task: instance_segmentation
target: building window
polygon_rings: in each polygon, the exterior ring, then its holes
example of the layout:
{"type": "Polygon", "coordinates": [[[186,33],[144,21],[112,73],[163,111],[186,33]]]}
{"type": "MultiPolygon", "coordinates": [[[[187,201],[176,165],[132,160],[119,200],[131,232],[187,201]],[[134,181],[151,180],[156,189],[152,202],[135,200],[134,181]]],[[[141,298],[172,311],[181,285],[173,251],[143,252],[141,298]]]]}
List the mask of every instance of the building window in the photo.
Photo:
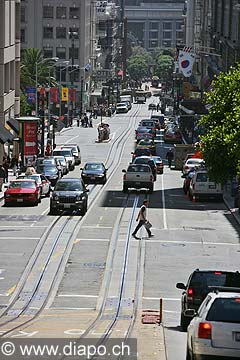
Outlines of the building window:
{"type": "Polygon", "coordinates": [[[60,59],[66,59],[66,48],[64,47],[57,47],[56,50],[56,57],[58,57],[60,59]]]}
{"type": "Polygon", "coordinates": [[[150,39],[158,39],[158,32],[154,31],[150,31],[150,36],[149,34],[150,39]]]}
{"type": "Polygon", "coordinates": [[[21,29],[21,43],[25,43],[26,41],[26,33],[25,29],[21,29]]]}
{"type": "Polygon", "coordinates": [[[172,43],[173,42],[169,41],[164,40],[162,43],[162,46],[166,48],[171,48],[172,44],[172,43]]]}
{"type": "Polygon", "coordinates": [[[20,7],[21,11],[21,22],[25,23],[26,21],[26,8],[23,6],[20,7]]]}
{"type": "Polygon", "coordinates": [[[163,31],[163,39],[171,39],[172,37],[172,32],[167,31],[163,31]]]}
{"type": "Polygon", "coordinates": [[[59,39],[66,39],[66,28],[64,27],[57,27],[56,30],[56,38],[59,39]]]}
{"type": "Polygon", "coordinates": [[[76,34],[78,35],[74,34],[74,38],[77,38],[79,33],[79,28],[71,27],[69,29],[70,34],[71,33],[78,33],[76,34]]]}
{"type": "Polygon", "coordinates": [[[153,30],[158,30],[159,26],[159,23],[157,22],[151,22],[150,25],[150,29],[153,30]]]}
{"type": "Polygon", "coordinates": [[[183,22],[176,22],[176,30],[182,30],[184,25],[183,22]]]}
{"type": "Polygon", "coordinates": [[[79,17],[79,7],[70,7],[69,12],[69,18],[72,19],[78,19],[79,17]]]}
{"type": "Polygon", "coordinates": [[[53,56],[53,48],[51,47],[45,47],[47,48],[43,48],[43,57],[46,58],[52,58],[53,56]]]}
{"type": "Polygon", "coordinates": [[[163,25],[163,30],[171,30],[172,28],[172,23],[170,22],[164,22],[163,25]]]}
{"type": "Polygon", "coordinates": [[[149,47],[152,48],[159,46],[158,45],[158,41],[154,40],[150,40],[149,43],[149,47]]]}
{"type": "Polygon", "coordinates": [[[57,7],[56,10],[56,18],[59,19],[65,19],[67,14],[67,8],[65,7],[57,7]]]}
{"type": "Polygon", "coordinates": [[[52,39],[53,37],[53,27],[44,27],[43,30],[43,38],[48,39],[52,39]]]}
{"type": "Polygon", "coordinates": [[[176,39],[181,39],[179,40],[183,39],[183,32],[178,32],[180,31],[176,32],[176,39]]]}
{"type": "Polygon", "coordinates": [[[43,18],[53,18],[53,6],[43,6],[43,18]]]}
{"type": "MultiPolygon", "coordinates": [[[[79,49],[75,47],[74,48],[74,59],[78,59],[79,57],[79,49]]],[[[73,49],[71,48],[69,48],[69,56],[70,60],[72,57],[73,51],[72,53],[73,49]]]]}

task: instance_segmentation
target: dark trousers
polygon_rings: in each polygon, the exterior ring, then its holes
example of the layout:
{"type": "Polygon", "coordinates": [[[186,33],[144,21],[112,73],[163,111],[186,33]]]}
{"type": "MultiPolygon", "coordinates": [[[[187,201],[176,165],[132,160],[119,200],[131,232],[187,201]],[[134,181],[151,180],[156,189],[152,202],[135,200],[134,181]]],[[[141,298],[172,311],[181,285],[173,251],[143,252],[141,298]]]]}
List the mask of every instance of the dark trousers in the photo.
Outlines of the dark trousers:
{"type": "MultiPolygon", "coordinates": [[[[145,221],[143,220],[139,220],[139,222],[136,227],[132,235],[136,235],[136,234],[140,228],[144,225],[145,221]]],[[[147,229],[146,230],[148,234],[149,237],[151,234],[151,233],[150,229],[145,228],[147,229]]]]}

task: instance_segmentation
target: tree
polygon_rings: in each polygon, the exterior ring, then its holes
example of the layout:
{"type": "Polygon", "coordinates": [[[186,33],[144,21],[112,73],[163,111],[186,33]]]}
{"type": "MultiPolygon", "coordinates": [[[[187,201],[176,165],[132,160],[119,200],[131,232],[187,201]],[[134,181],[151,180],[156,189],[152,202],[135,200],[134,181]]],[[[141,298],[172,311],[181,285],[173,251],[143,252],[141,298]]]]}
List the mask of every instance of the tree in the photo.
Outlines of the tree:
{"type": "Polygon", "coordinates": [[[31,107],[27,102],[26,96],[23,94],[21,94],[20,97],[20,116],[32,115],[31,114],[31,107]]]}
{"type": "Polygon", "coordinates": [[[141,81],[148,73],[148,64],[144,56],[138,55],[134,55],[136,56],[131,57],[129,61],[128,62],[127,69],[131,79],[135,80],[136,81],[141,81]]]}
{"type": "Polygon", "coordinates": [[[200,124],[204,129],[204,133],[201,137],[201,149],[208,168],[210,177],[215,181],[223,184],[237,174],[237,171],[240,175],[240,104],[240,94],[239,90],[240,76],[240,64],[236,68],[232,69],[227,73],[221,73],[217,79],[213,83],[213,90],[206,94],[206,102],[211,105],[209,110],[209,114],[202,117],[200,124]]]}
{"type": "MultiPolygon", "coordinates": [[[[42,51],[38,49],[32,48],[24,49],[21,54],[21,88],[23,92],[28,87],[35,86],[36,82],[36,65],[37,63],[37,70],[38,86],[42,85],[44,86],[48,85],[49,79],[49,71],[50,67],[54,64],[54,60],[48,59],[44,59],[42,51]]],[[[55,79],[51,76],[51,83],[53,84],[55,79]]]]}
{"type": "Polygon", "coordinates": [[[161,80],[165,81],[169,80],[173,72],[173,65],[174,61],[173,57],[172,57],[168,55],[160,55],[157,59],[156,63],[155,72],[154,72],[161,80]]]}

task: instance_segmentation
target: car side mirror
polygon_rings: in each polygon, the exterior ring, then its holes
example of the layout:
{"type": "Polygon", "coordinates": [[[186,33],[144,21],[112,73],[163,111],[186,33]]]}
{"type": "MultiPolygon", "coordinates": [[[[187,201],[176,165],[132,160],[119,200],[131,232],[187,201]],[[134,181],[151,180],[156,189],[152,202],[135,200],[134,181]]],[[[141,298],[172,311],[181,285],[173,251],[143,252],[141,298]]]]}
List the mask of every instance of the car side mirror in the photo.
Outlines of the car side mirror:
{"type": "Polygon", "coordinates": [[[85,189],[85,192],[89,192],[89,189],[85,189]]]}
{"type": "Polygon", "coordinates": [[[185,285],[182,283],[177,283],[176,286],[176,288],[184,290],[186,290],[186,285],[185,285]]]}
{"type": "Polygon", "coordinates": [[[124,173],[126,173],[126,170],[124,169],[121,171],[124,173]]]}
{"type": "Polygon", "coordinates": [[[185,311],[184,315],[188,317],[191,317],[192,318],[198,315],[198,313],[193,309],[189,309],[185,310],[185,311]]]}
{"type": "Polygon", "coordinates": [[[108,168],[105,168],[106,171],[108,171],[108,168]]]}

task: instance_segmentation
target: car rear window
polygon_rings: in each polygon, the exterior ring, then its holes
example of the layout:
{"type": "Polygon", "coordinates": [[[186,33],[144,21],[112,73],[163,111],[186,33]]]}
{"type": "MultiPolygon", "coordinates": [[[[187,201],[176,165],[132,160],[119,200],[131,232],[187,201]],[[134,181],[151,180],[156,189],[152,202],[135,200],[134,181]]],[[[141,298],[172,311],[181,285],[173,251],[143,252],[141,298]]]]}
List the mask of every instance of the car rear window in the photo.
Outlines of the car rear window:
{"type": "Polygon", "coordinates": [[[207,315],[206,320],[211,321],[219,322],[240,323],[240,297],[238,298],[219,298],[214,301],[207,315]]]}
{"type": "Polygon", "coordinates": [[[72,156],[72,151],[71,149],[68,149],[64,150],[57,150],[53,152],[53,156],[59,156],[57,155],[64,156],[72,156]]]}
{"type": "Polygon", "coordinates": [[[142,155],[150,155],[151,153],[150,149],[136,149],[135,151],[135,155],[139,156],[142,155]]]}
{"type": "Polygon", "coordinates": [[[150,127],[154,127],[155,126],[154,122],[150,121],[144,121],[140,124],[143,126],[150,127]]]}
{"type": "Polygon", "coordinates": [[[196,182],[207,182],[208,181],[208,177],[207,174],[202,173],[198,173],[196,178],[196,182]]]}
{"type": "Polygon", "coordinates": [[[146,173],[151,171],[151,169],[147,166],[143,166],[140,165],[136,166],[129,166],[128,168],[128,172],[146,172],[146,173]]]}
{"type": "Polygon", "coordinates": [[[240,273],[222,272],[217,271],[215,272],[199,272],[194,273],[191,280],[190,285],[191,288],[197,288],[208,289],[209,286],[215,286],[236,287],[240,288],[240,273]]]}
{"type": "Polygon", "coordinates": [[[200,159],[192,158],[194,159],[189,159],[187,160],[187,164],[194,165],[194,164],[198,164],[202,162],[202,160],[200,159]]]}

